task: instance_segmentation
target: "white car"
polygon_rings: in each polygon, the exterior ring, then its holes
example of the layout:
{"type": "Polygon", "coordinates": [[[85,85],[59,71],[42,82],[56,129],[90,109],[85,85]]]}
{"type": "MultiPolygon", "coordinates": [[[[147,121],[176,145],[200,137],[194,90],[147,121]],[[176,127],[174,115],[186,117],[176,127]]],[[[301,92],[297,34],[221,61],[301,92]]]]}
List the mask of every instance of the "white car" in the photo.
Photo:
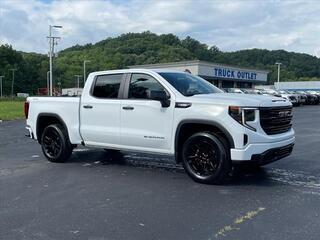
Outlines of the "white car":
{"type": "Polygon", "coordinates": [[[225,91],[229,93],[232,93],[245,94],[244,90],[243,92],[242,89],[238,88],[226,88],[225,91]]]}
{"type": "Polygon", "coordinates": [[[300,105],[299,96],[298,96],[295,94],[293,94],[285,90],[280,90],[276,91],[280,94],[278,95],[281,95],[281,97],[286,99],[290,101],[291,102],[293,106],[297,106],[300,105]]]}
{"type": "Polygon", "coordinates": [[[73,148],[80,144],[89,147],[108,149],[110,151],[125,150],[147,152],[161,154],[174,155],[176,163],[182,163],[187,173],[197,182],[217,184],[223,182],[232,168],[232,164],[251,162],[263,165],[287,156],[291,153],[295,139],[294,131],[291,124],[292,114],[292,104],[284,99],[266,96],[224,93],[213,85],[201,78],[184,72],[165,70],[128,69],[96,72],[89,75],[82,93],[81,97],[29,97],[25,103],[26,125],[30,137],[37,140],[41,145],[44,154],[49,161],[56,162],[64,162],[68,160],[72,153],[73,148]]]}

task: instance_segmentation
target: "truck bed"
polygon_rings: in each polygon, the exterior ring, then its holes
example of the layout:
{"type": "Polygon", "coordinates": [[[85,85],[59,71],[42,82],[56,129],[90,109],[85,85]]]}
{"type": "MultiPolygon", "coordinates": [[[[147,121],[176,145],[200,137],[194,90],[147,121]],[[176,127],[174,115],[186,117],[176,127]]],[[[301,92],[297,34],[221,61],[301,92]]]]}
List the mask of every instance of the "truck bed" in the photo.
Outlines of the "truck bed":
{"type": "MultiPolygon", "coordinates": [[[[38,117],[42,114],[48,114],[59,117],[61,120],[62,118],[68,129],[69,137],[71,142],[77,144],[81,143],[81,137],[79,131],[79,111],[80,97],[30,97],[26,99],[29,103],[29,117],[27,120],[27,124],[36,132],[36,125],[38,117]]],[[[35,132],[34,136],[37,140],[37,133],[35,132]]]]}

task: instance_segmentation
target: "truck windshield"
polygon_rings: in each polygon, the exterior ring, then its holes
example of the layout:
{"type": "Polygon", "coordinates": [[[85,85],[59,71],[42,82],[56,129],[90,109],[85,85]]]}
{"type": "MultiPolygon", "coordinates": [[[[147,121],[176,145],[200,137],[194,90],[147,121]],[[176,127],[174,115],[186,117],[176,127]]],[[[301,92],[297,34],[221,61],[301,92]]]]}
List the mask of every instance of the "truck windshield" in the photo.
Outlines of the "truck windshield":
{"type": "Polygon", "coordinates": [[[222,93],[223,91],[213,85],[205,80],[199,77],[192,75],[188,73],[170,72],[159,72],[158,74],[164,78],[167,81],[178,91],[185,96],[191,96],[199,94],[201,94],[222,93]]]}

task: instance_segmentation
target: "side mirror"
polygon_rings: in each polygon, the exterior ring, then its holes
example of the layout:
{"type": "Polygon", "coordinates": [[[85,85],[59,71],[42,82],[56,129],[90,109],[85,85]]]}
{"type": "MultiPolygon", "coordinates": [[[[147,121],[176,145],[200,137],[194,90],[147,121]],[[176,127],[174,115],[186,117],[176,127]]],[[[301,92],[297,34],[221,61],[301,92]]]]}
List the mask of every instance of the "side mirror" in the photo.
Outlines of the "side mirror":
{"type": "Polygon", "coordinates": [[[170,102],[169,97],[166,92],[167,91],[162,90],[156,91],[158,90],[151,90],[149,94],[149,99],[156,100],[156,101],[160,101],[161,105],[166,108],[170,106],[170,102]]]}

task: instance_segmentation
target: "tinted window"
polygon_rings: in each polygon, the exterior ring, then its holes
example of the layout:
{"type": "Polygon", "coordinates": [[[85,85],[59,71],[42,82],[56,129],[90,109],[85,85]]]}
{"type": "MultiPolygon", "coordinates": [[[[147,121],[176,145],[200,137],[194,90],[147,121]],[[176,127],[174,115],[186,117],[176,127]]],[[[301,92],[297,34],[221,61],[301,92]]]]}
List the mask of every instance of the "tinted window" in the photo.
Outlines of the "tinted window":
{"type": "Polygon", "coordinates": [[[163,91],[164,89],[160,83],[157,80],[150,76],[145,74],[132,74],[130,82],[129,90],[129,94],[128,96],[129,98],[142,99],[149,99],[150,93],[150,91],[163,91]]]}
{"type": "Polygon", "coordinates": [[[192,96],[198,94],[200,94],[221,93],[222,91],[210,83],[205,80],[201,78],[187,73],[164,72],[160,72],[159,74],[165,79],[177,90],[182,94],[185,96],[192,96]]]}
{"type": "Polygon", "coordinates": [[[109,98],[114,99],[118,97],[119,90],[121,81],[123,74],[114,74],[110,75],[105,75],[97,76],[97,77],[94,88],[93,93],[94,96],[100,98],[109,98]]]}

